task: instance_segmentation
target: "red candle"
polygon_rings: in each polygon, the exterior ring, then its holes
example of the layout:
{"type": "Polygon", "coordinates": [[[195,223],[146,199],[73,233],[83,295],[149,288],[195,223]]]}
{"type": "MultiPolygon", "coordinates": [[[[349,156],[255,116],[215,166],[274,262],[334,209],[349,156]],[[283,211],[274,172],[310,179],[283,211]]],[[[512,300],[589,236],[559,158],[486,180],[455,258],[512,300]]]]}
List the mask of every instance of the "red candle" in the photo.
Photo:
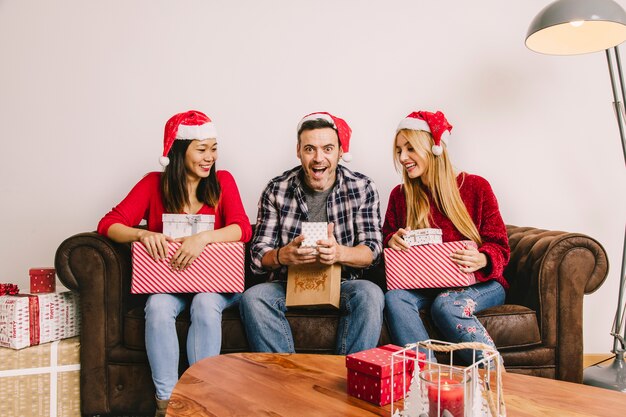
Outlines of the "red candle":
{"type": "Polygon", "coordinates": [[[464,417],[464,388],[462,383],[456,380],[442,377],[440,379],[435,373],[428,384],[429,414],[430,417],[439,417],[443,415],[444,410],[449,411],[453,417],[464,417]]]}

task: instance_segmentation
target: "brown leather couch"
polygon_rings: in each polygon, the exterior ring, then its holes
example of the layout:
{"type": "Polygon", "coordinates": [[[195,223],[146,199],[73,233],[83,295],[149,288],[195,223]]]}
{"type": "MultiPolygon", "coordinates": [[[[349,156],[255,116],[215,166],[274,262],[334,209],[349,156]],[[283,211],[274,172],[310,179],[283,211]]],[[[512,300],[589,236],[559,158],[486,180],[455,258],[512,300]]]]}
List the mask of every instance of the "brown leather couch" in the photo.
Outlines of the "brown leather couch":
{"type": "MultiPolygon", "coordinates": [[[[608,269],[607,255],[601,244],[585,235],[525,227],[507,226],[511,250],[511,260],[504,274],[511,285],[505,305],[488,309],[478,314],[503,356],[508,371],[577,382],[582,380],[582,328],[583,296],[596,290],[606,278],[608,269]]],[[[82,312],[81,347],[81,405],[83,414],[146,415],[154,412],[154,391],[144,346],[144,296],[130,295],[131,266],[130,246],[115,243],[95,233],[81,233],[66,239],[57,250],[55,264],[58,276],[65,286],[80,293],[82,312]]],[[[338,313],[331,311],[294,311],[288,313],[297,352],[320,353],[333,353],[338,313]]],[[[246,351],[248,347],[237,309],[230,309],[223,314],[223,353],[246,351]]],[[[365,277],[384,287],[384,272],[380,267],[371,269],[365,277]]],[[[186,340],[188,317],[184,312],[178,320],[179,341],[186,340]]],[[[379,343],[389,343],[389,337],[384,327],[379,343]]],[[[254,279],[247,270],[247,285],[254,285],[254,279]]],[[[181,372],[185,367],[186,357],[181,357],[181,372]]],[[[438,337],[433,329],[431,336],[438,337]]]]}

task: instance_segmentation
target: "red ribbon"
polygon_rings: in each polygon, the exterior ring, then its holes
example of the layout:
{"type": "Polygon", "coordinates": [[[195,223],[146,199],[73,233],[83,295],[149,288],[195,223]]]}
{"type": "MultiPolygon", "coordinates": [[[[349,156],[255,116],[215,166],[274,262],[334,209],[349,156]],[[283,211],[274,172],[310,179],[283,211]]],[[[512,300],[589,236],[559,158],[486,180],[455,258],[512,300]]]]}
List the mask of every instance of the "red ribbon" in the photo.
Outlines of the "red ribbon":
{"type": "Polygon", "coordinates": [[[15,284],[0,284],[0,296],[5,295],[15,295],[19,293],[19,287],[15,284]]]}
{"type": "Polygon", "coordinates": [[[30,343],[31,346],[38,345],[40,341],[40,327],[39,318],[40,316],[39,299],[37,296],[28,296],[29,300],[29,311],[30,343]]]}
{"type": "Polygon", "coordinates": [[[40,342],[40,314],[39,297],[35,295],[23,294],[16,294],[17,297],[27,297],[29,301],[29,326],[30,346],[38,345],[40,342]]]}

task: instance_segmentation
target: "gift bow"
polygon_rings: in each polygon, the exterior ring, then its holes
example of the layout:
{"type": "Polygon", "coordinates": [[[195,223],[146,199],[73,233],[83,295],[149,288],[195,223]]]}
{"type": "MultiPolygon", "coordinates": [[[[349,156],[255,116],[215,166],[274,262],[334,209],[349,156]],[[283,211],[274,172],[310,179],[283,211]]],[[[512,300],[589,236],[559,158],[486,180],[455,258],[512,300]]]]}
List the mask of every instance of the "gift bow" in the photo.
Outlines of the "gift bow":
{"type": "Polygon", "coordinates": [[[19,287],[15,284],[0,284],[0,296],[5,295],[15,295],[19,293],[19,287]]]}

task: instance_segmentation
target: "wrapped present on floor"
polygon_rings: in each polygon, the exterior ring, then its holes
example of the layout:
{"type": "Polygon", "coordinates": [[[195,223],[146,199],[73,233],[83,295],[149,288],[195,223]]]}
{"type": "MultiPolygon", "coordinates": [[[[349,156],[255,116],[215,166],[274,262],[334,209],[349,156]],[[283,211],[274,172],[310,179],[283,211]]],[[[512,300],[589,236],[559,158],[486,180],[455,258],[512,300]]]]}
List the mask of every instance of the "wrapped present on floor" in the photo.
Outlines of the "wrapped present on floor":
{"type": "Polygon", "coordinates": [[[301,244],[303,248],[307,247],[315,249],[315,254],[317,254],[317,241],[327,239],[328,235],[328,227],[326,222],[302,222],[301,235],[305,236],[301,244]]]}
{"type": "Polygon", "coordinates": [[[411,246],[417,246],[429,244],[438,244],[442,243],[442,230],[434,228],[425,228],[421,229],[410,230],[403,236],[403,240],[404,240],[411,246]]]}
{"type": "Polygon", "coordinates": [[[210,230],[214,230],[215,216],[211,215],[183,214],[162,214],[163,228],[163,234],[171,237],[175,239],[177,238],[191,236],[197,233],[210,230]]]}
{"type": "Polygon", "coordinates": [[[170,263],[172,257],[181,244],[180,242],[168,242],[168,251],[166,260],[155,260],[151,257],[142,243],[135,241],[132,245],[132,274],[131,293],[190,293],[211,292],[238,293],[244,291],[244,244],[240,242],[224,242],[208,244],[197,259],[183,271],[173,270],[170,263]]]}
{"type": "Polygon", "coordinates": [[[72,337],[78,335],[80,330],[80,309],[78,293],[68,291],[60,293],[51,293],[28,295],[0,296],[0,346],[17,349],[72,337]]]}
{"type": "Polygon", "coordinates": [[[33,268],[30,268],[29,272],[30,282],[30,294],[45,293],[54,293],[56,289],[56,280],[55,269],[51,267],[37,267],[33,268]]]}
{"type": "Polygon", "coordinates": [[[439,244],[432,244],[420,246],[412,246],[408,250],[400,251],[389,248],[384,248],[384,255],[387,289],[445,288],[470,286],[476,282],[474,274],[461,272],[459,265],[453,262],[449,255],[455,251],[464,249],[468,246],[477,247],[474,241],[456,241],[439,244]]]}
{"type": "Polygon", "coordinates": [[[408,360],[392,356],[393,353],[402,350],[400,346],[386,345],[379,347],[359,352],[346,356],[347,378],[347,388],[348,394],[375,404],[383,406],[391,402],[392,386],[394,399],[402,399],[404,395],[404,386],[402,382],[406,380],[411,380],[416,362],[422,370],[423,363],[419,361],[425,360],[425,353],[419,352],[416,360],[415,351],[407,351],[408,360]],[[394,360],[393,369],[394,375],[391,375],[392,369],[392,360],[394,360]]]}
{"type": "Polygon", "coordinates": [[[80,417],[80,360],[79,356],[80,342],[78,337],[72,338],[18,350],[0,348],[0,412],[0,416],[39,417],[55,416],[60,417],[80,417]]]}

